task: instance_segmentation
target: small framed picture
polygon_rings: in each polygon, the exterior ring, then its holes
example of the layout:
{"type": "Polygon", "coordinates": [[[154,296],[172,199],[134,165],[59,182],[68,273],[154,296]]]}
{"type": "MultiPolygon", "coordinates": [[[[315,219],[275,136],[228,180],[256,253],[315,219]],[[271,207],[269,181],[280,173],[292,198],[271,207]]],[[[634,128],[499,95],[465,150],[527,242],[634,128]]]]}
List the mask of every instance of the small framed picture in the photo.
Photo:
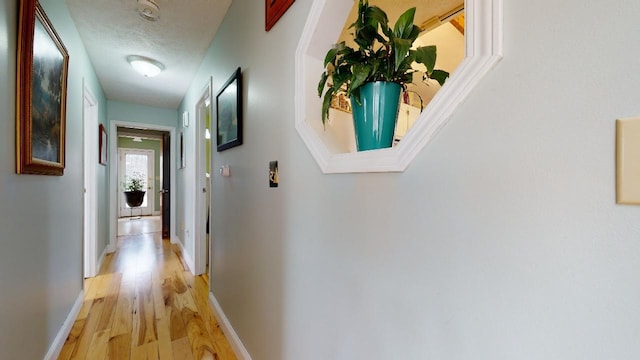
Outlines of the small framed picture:
{"type": "Polygon", "coordinates": [[[242,144],[242,81],[241,70],[239,67],[225,84],[216,96],[217,122],[217,151],[219,152],[242,144]]]}
{"type": "Polygon", "coordinates": [[[184,132],[180,130],[179,141],[179,148],[180,146],[179,153],[179,169],[184,169],[186,166],[186,155],[185,151],[184,132]]]}
{"type": "Polygon", "coordinates": [[[265,0],[265,31],[269,31],[277,22],[293,3],[296,0],[265,0]]]}
{"type": "Polygon", "coordinates": [[[107,163],[108,145],[108,136],[106,131],[103,125],[101,123],[99,126],[99,164],[104,165],[108,164],[107,163]]]}

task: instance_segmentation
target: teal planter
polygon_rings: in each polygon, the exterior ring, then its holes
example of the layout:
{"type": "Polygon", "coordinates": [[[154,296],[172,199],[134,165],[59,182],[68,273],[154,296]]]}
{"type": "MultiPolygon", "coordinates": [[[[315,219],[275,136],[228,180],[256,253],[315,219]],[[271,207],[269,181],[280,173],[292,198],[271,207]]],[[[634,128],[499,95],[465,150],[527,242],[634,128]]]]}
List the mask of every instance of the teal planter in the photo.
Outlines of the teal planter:
{"type": "Polygon", "coordinates": [[[375,82],[362,85],[360,92],[361,105],[360,106],[352,95],[351,100],[357,149],[359,151],[387,148],[392,146],[396,122],[398,114],[401,85],[391,82],[375,82]]]}

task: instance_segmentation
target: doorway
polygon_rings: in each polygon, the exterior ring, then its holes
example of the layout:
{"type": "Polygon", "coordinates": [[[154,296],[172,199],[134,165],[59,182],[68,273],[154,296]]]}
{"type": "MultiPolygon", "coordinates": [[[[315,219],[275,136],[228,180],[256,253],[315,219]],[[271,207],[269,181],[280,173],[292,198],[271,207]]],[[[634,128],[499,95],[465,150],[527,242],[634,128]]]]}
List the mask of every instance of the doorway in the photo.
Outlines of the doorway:
{"type": "Polygon", "coordinates": [[[95,98],[87,88],[83,88],[83,119],[84,177],[83,181],[84,185],[83,194],[83,248],[84,278],[96,276],[97,270],[98,257],[97,248],[97,222],[98,212],[97,189],[97,180],[96,169],[98,162],[97,155],[98,141],[98,104],[95,98]]]}
{"type": "Polygon", "coordinates": [[[159,148],[151,152],[139,151],[148,149],[135,149],[138,151],[130,151],[118,152],[118,141],[112,141],[109,145],[109,153],[112,159],[119,159],[110,163],[110,211],[109,220],[110,232],[109,245],[110,249],[115,249],[118,231],[118,218],[122,215],[131,216],[132,210],[124,206],[124,212],[121,208],[123,193],[122,174],[126,174],[126,163],[124,159],[127,152],[131,155],[131,160],[138,165],[132,167],[144,172],[145,166],[141,165],[145,163],[145,155],[147,160],[146,172],[148,196],[146,206],[147,210],[143,213],[137,208],[133,208],[133,215],[145,214],[162,216],[162,232],[163,238],[169,238],[173,244],[177,241],[175,234],[175,195],[173,189],[175,182],[175,165],[176,159],[175,152],[171,149],[176,149],[175,132],[175,127],[125,122],[115,120],[110,123],[110,132],[118,137],[124,135],[131,140],[135,138],[151,138],[157,141],[159,148]],[[122,154],[123,161],[119,161],[122,154]],[[148,161],[151,157],[155,161],[148,161]]]}
{"type": "Polygon", "coordinates": [[[196,143],[196,160],[197,166],[195,172],[196,179],[195,204],[195,234],[194,251],[195,265],[194,274],[198,275],[208,273],[210,254],[210,230],[211,200],[211,170],[212,138],[211,134],[216,132],[212,129],[212,107],[211,78],[204,88],[196,105],[195,133],[196,143]]]}

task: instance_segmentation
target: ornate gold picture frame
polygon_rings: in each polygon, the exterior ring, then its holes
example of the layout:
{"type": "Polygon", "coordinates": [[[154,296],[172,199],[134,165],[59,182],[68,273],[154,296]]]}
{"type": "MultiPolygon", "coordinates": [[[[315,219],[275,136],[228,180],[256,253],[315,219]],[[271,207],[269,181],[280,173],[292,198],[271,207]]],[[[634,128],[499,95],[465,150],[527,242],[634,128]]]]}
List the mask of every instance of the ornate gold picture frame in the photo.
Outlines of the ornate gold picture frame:
{"type": "Polygon", "coordinates": [[[65,164],[65,119],[68,65],[68,53],[39,3],[34,0],[22,0],[20,7],[17,59],[16,149],[17,173],[26,174],[63,175],[65,164]]]}

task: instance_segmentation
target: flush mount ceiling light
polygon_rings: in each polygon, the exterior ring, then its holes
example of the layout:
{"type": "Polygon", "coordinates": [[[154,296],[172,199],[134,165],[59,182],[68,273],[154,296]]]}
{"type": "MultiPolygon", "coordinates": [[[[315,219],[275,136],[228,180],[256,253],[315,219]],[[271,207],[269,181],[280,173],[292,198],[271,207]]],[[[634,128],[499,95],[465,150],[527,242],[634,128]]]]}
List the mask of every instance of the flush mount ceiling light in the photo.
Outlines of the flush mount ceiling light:
{"type": "Polygon", "coordinates": [[[134,69],[139,73],[146,77],[152,77],[156,76],[164,70],[164,65],[157,61],[146,57],[135,55],[131,55],[127,57],[127,60],[134,69]]]}
{"type": "Polygon", "coordinates": [[[157,21],[159,18],[159,7],[157,3],[153,0],[138,0],[137,5],[137,10],[140,16],[144,19],[148,21],[157,21]]]}

